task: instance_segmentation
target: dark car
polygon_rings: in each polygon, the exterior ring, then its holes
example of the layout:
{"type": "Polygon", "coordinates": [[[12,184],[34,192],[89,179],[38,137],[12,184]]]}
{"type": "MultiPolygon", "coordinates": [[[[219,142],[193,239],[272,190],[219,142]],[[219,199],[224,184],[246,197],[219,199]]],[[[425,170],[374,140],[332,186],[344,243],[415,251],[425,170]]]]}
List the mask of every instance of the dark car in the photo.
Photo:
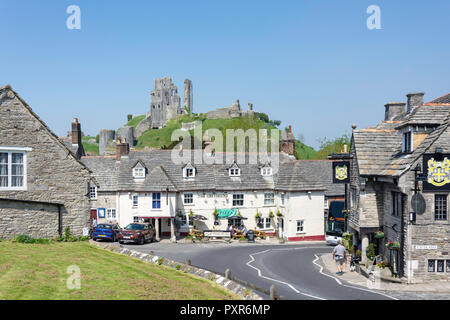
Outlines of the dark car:
{"type": "Polygon", "coordinates": [[[98,224],[97,226],[93,228],[92,235],[92,239],[95,241],[101,239],[105,239],[109,240],[113,242],[116,242],[119,238],[120,227],[118,225],[114,224],[98,224]]]}
{"type": "Polygon", "coordinates": [[[152,224],[146,223],[131,223],[122,230],[119,235],[119,243],[132,242],[137,243],[142,245],[146,242],[154,242],[155,240],[156,232],[152,224]]]}

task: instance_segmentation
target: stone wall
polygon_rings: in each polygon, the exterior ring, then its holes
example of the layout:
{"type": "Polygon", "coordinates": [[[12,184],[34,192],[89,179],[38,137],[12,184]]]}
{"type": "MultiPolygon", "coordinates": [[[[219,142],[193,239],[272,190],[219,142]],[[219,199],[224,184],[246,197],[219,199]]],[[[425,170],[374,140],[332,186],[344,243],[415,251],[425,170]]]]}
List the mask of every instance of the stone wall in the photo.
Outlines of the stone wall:
{"type": "Polygon", "coordinates": [[[59,219],[58,206],[46,204],[40,204],[21,202],[14,202],[6,200],[0,200],[0,238],[14,238],[20,235],[26,234],[35,238],[52,238],[59,235],[58,223],[59,219]]]}
{"type": "MultiPolygon", "coordinates": [[[[26,152],[26,169],[27,189],[23,191],[10,191],[4,190],[0,191],[0,198],[58,203],[62,204],[63,219],[62,229],[69,226],[73,234],[81,235],[83,228],[88,227],[90,223],[90,217],[89,212],[90,202],[87,196],[90,173],[88,169],[72,155],[64,145],[16,94],[9,87],[0,89],[0,146],[33,148],[26,152]]],[[[35,228],[36,220],[42,218],[42,223],[45,227],[41,234],[52,234],[56,224],[53,219],[55,208],[38,204],[25,206],[21,203],[11,202],[11,210],[4,204],[1,210],[2,220],[6,225],[2,226],[4,233],[9,228],[6,234],[0,233],[0,237],[5,237],[17,232],[30,230],[30,235],[37,232],[35,228]],[[17,230],[18,223],[13,218],[22,219],[23,225],[17,230]]]]}

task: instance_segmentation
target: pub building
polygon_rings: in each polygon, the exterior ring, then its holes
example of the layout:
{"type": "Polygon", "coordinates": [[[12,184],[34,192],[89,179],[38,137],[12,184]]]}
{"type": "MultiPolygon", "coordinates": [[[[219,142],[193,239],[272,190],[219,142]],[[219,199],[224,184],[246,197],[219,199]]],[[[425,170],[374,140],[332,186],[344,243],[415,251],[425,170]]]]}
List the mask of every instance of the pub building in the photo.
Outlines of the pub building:
{"type": "Polygon", "coordinates": [[[385,104],[385,119],[374,128],[358,129],[353,125],[350,153],[351,160],[350,177],[350,195],[348,229],[353,235],[353,242],[361,251],[362,263],[366,265],[372,264],[375,256],[389,264],[392,275],[408,283],[418,283],[436,280],[448,281],[450,277],[450,231],[448,205],[450,189],[450,130],[449,126],[450,94],[446,95],[424,104],[424,93],[409,93],[407,97],[407,103],[397,102],[385,104]]]}

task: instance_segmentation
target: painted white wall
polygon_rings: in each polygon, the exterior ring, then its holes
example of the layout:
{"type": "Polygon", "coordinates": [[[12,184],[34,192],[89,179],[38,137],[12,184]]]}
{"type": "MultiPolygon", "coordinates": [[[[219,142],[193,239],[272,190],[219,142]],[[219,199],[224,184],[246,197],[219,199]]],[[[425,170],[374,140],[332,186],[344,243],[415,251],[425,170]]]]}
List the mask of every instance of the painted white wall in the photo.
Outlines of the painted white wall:
{"type": "MultiPolygon", "coordinates": [[[[208,220],[195,222],[196,229],[210,229],[225,230],[228,225],[228,220],[219,220],[219,225],[215,226],[213,213],[215,208],[220,209],[227,209],[236,208],[246,220],[242,221],[247,229],[257,229],[272,233],[278,231],[276,214],[278,210],[283,214],[285,236],[290,237],[324,236],[324,192],[313,192],[309,194],[305,192],[286,192],[284,205],[281,200],[281,192],[268,191],[222,192],[191,192],[169,193],[168,198],[166,192],[161,192],[161,209],[152,209],[152,192],[127,192],[117,193],[115,203],[117,210],[117,215],[120,226],[124,227],[133,221],[134,216],[147,217],[174,217],[180,211],[187,216],[191,210],[196,215],[203,215],[208,220]],[[275,215],[270,228],[258,228],[255,216],[258,211],[264,218],[268,218],[271,210],[275,215]],[[233,194],[244,193],[244,205],[233,207],[233,194]],[[264,204],[264,193],[275,193],[274,204],[269,206],[264,204]],[[184,204],[184,193],[193,193],[193,204],[184,204]],[[298,220],[304,220],[304,232],[298,233],[296,229],[298,220]],[[138,207],[133,207],[132,195],[138,195],[138,207]]],[[[166,218],[161,224],[163,232],[170,232],[170,227],[166,218]]],[[[180,228],[179,232],[188,232],[190,228],[186,225],[180,228]]],[[[101,193],[98,194],[99,202],[103,202],[101,193]]],[[[108,202],[113,203],[112,199],[109,195],[108,202]]]]}

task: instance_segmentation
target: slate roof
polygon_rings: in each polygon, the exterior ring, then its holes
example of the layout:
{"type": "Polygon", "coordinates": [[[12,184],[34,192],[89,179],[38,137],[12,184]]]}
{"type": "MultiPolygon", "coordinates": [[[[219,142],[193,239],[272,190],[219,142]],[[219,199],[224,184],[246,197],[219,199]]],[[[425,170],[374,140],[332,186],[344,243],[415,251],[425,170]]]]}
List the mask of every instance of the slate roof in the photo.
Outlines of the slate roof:
{"type": "Polygon", "coordinates": [[[325,195],[328,196],[344,196],[345,192],[345,188],[344,184],[339,184],[333,183],[333,167],[332,165],[333,161],[327,160],[300,160],[300,166],[302,166],[306,172],[307,176],[311,177],[322,185],[326,188],[325,195]]]}
{"type": "MultiPolygon", "coordinates": [[[[270,177],[261,176],[260,168],[265,165],[266,161],[256,164],[248,164],[248,154],[246,154],[246,164],[237,164],[241,170],[241,177],[229,177],[228,169],[235,159],[225,159],[223,164],[216,163],[210,164],[195,164],[194,159],[186,159],[181,163],[174,163],[171,156],[173,150],[153,150],[151,151],[131,151],[127,157],[123,157],[119,163],[112,157],[83,157],[81,161],[92,170],[100,186],[100,191],[165,191],[167,187],[171,191],[192,191],[215,190],[219,191],[270,190],[299,191],[317,191],[326,189],[319,178],[314,173],[310,163],[305,164],[301,161],[294,161],[280,153],[280,169],[270,177]],[[132,169],[138,160],[145,164],[148,171],[145,179],[134,179],[132,175],[132,169]],[[196,168],[197,173],[194,178],[183,178],[183,168],[189,161],[196,168]]],[[[329,171],[331,177],[332,172],[331,167],[329,171]]]]}
{"type": "Polygon", "coordinates": [[[450,105],[440,104],[434,103],[434,101],[446,101],[449,95],[433,100],[433,103],[427,103],[413,109],[410,113],[405,115],[404,119],[399,126],[398,121],[384,121],[375,128],[362,129],[353,131],[353,141],[356,151],[356,157],[361,175],[389,176],[398,177],[408,170],[411,166],[423,153],[428,151],[433,144],[446,130],[449,124],[450,105]],[[435,128],[413,152],[408,154],[402,154],[402,136],[399,129],[407,125],[421,125],[429,125],[435,128]]]}
{"type": "Polygon", "coordinates": [[[425,105],[440,104],[450,104],[450,93],[446,95],[445,95],[434,100],[425,104],[425,105]]]}

